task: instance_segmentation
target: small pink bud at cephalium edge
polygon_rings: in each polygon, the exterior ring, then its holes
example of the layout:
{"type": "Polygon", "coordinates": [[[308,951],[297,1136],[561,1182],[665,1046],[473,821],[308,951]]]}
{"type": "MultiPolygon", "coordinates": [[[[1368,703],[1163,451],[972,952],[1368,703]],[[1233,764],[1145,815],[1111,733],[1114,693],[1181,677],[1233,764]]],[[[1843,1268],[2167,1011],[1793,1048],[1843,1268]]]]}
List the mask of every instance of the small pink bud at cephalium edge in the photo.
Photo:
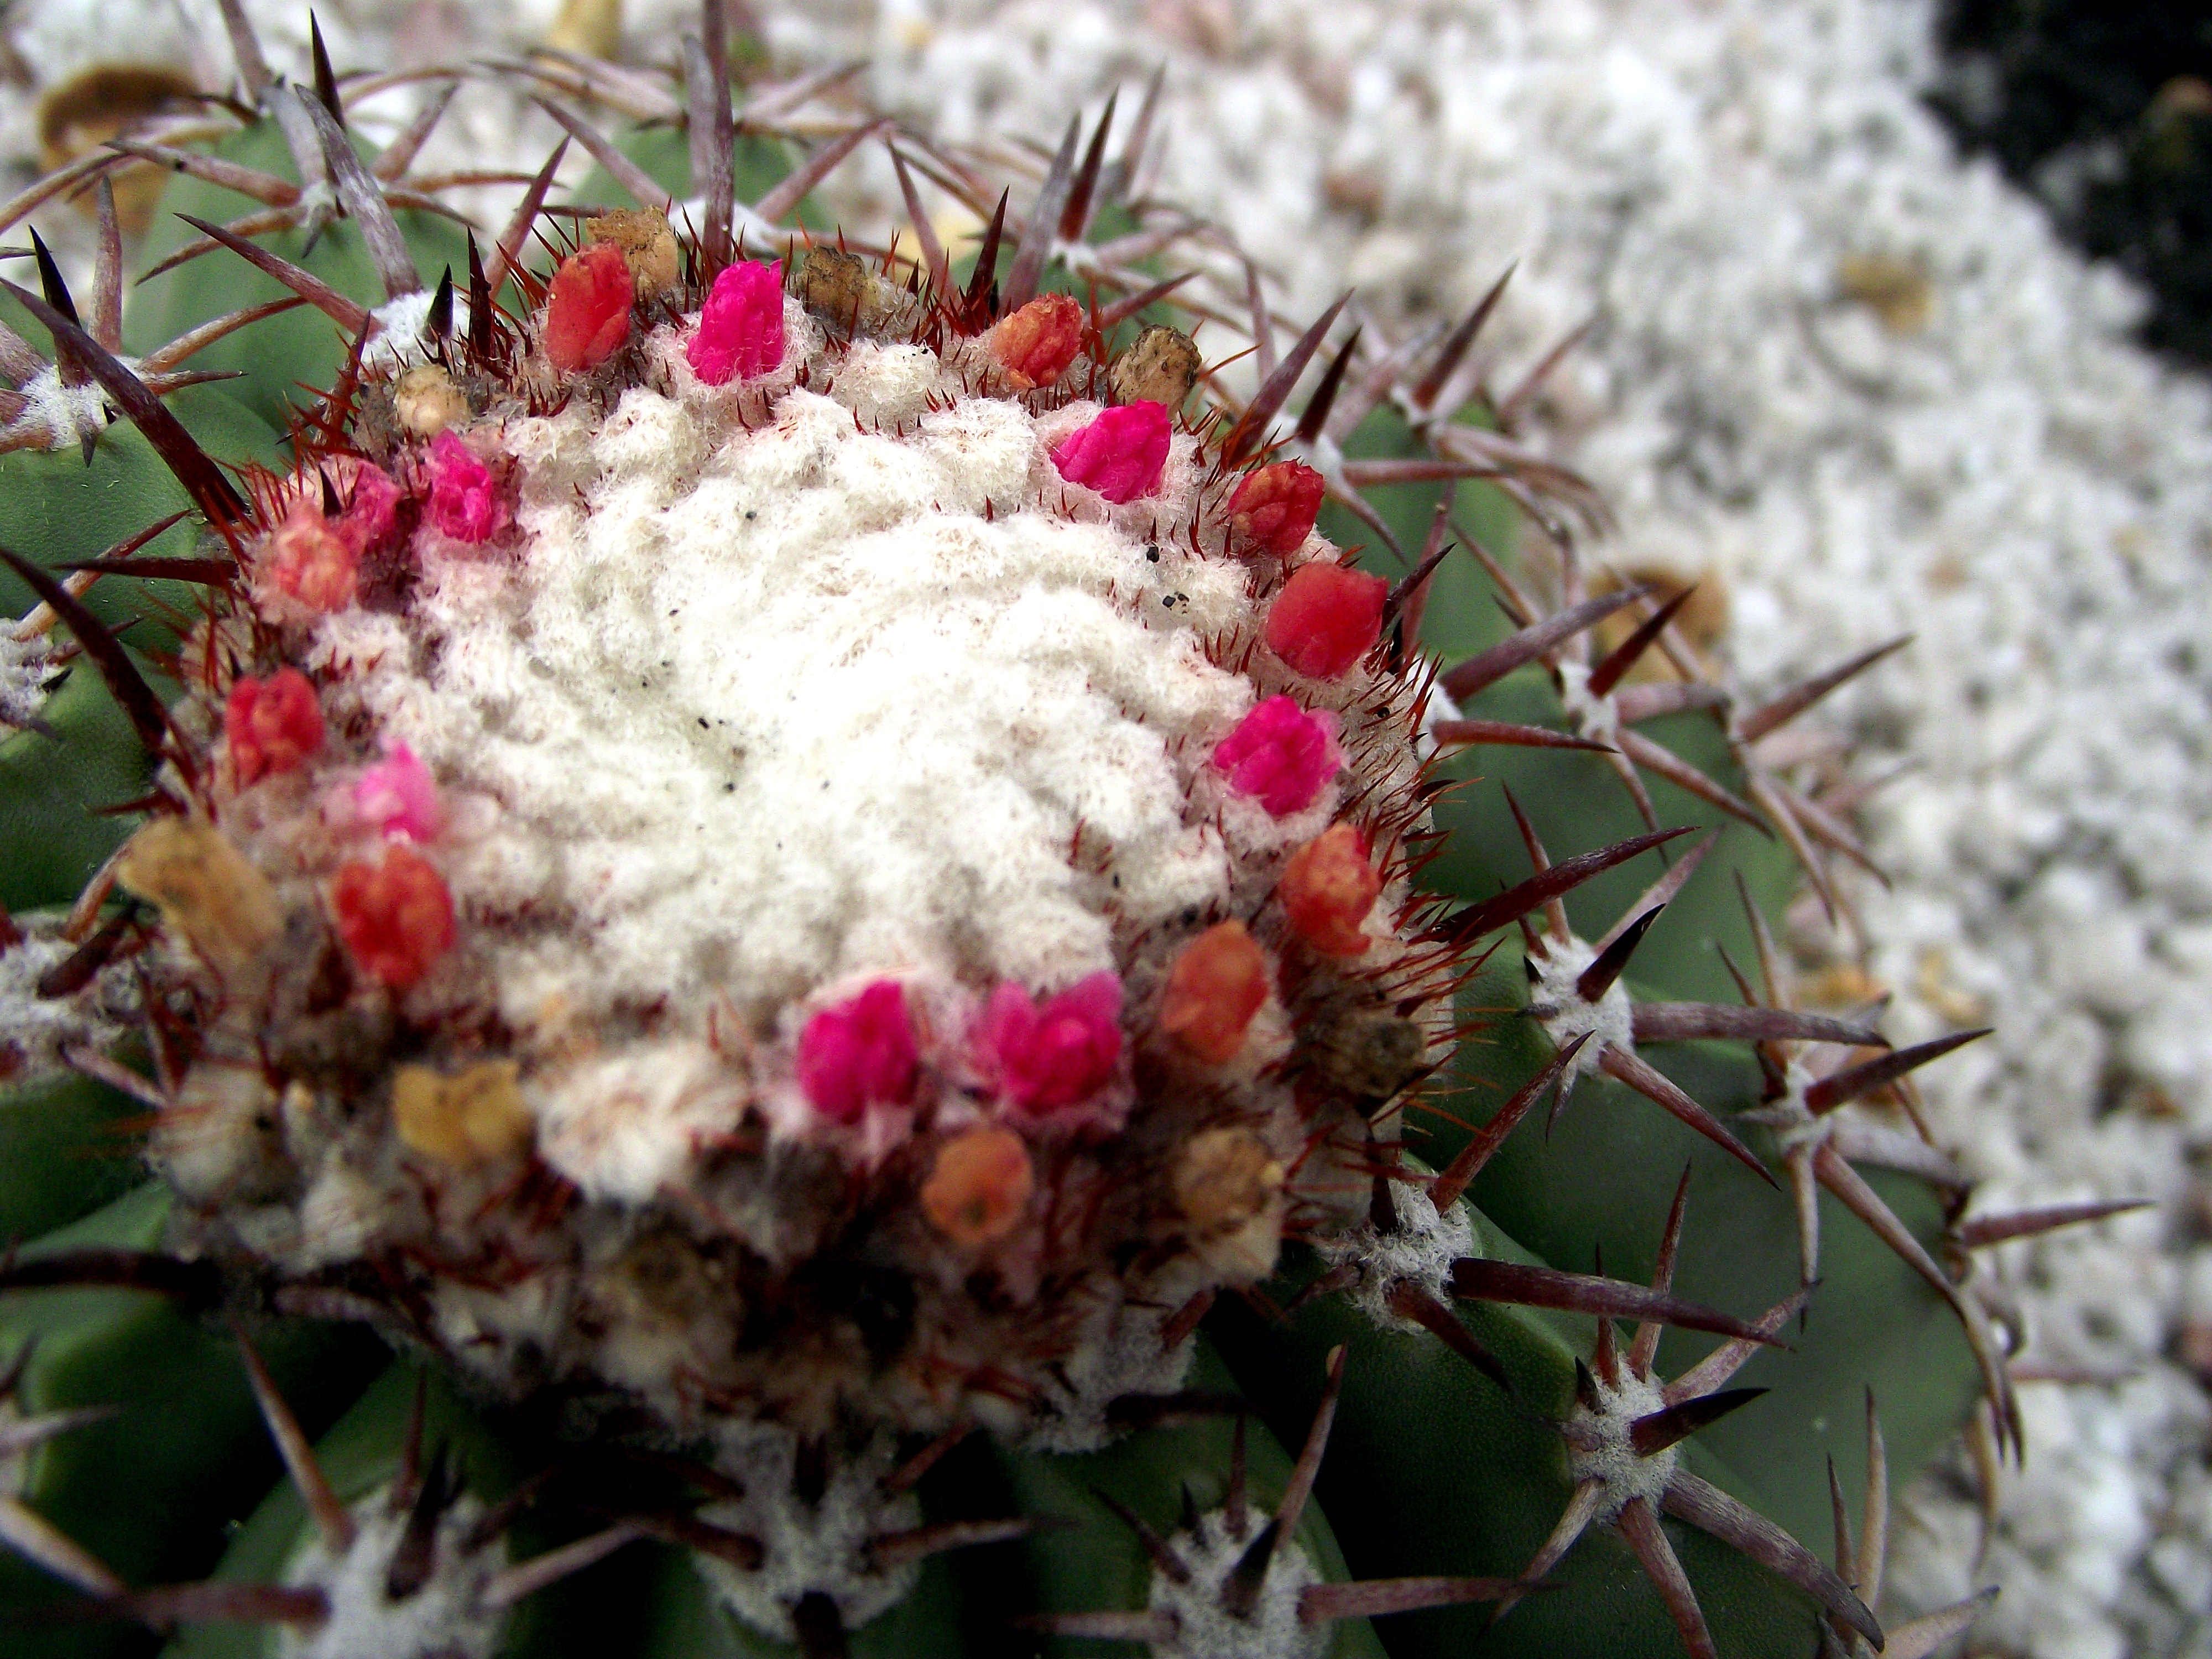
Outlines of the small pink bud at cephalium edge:
{"type": "Polygon", "coordinates": [[[1255,798],[1272,817],[1281,817],[1310,806],[1337,773],[1344,757],[1335,740],[1339,718],[1331,711],[1307,712],[1288,696],[1277,696],[1259,703],[1216,748],[1212,760],[1236,793],[1255,798]]]}
{"type": "Polygon", "coordinates": [[[450,429],[443,429],[433,439],[428,453],[427,471],[429,488],[427,514],[433,526],[444,535],[465,544],[481,544],[506,529],[510,518],[495,478],[465,441],[450,429]]]}
{"type": "Polygon", "coordinates": [[[1002,983],[991,995],[973,1033],[980,1069],[1012,1105],[1025,1114],[1042,1116],[1071,1107],[1097,1093],[1113,1079],[1122,1044],[1120,1019],[1122,995],[1119,976],[1109,970],[1093,974],[1038,1005],[1018,983],[1002,983]]]}
{"type": "Polygon", "coordinates": [[[717,276],[702,308],[697,330],[686,349],[686,360],[701,381],[714,386],[766,374],[781,363],[785,351],[784,298],[781,262],[741,262],[726,267],[717,276]]]}
{"type": "Polygon", "coordinates": [[[243,789],[264,776],[290,772],[320,749],[325,737],[325,724],[315,689],[302,672],[287,666],[264,681],[241,675],[232,684],[224,710],[225,733],[237,786],[243,789]]]}
{"type": "Polygon", "coordinates": [[[871,984],[854,998],[816,1013],[806,1024],[798,1042],[795,1068],[799,1086],[814,1109],[833,1121],[848,1125],[858,1121],[870,1103],[905,1104],[913,1097],[918,1074],[918,1048],[902,988],[896,981],[884,980],[871,984]]]}
{"type": "Polygon", "coordinates": [[[352,800],[357,817],[385,837],[427,842],[436,835],[444,816],[437,785],[428,770],[403,741],[390,742],[385,760],[369,767],[355,786],[352,800]]]}
{"type": "Polygon", "coordinates": [[[1170,449],[1172,420],[1167,407],[1156,402],[1140,401],[1105,410],[1097,417],[1062,441],[1052,452],[1053,463],[1064,479],[1093,489],[1108,501],[1121,505],[1158,490],[1170,449]]]}

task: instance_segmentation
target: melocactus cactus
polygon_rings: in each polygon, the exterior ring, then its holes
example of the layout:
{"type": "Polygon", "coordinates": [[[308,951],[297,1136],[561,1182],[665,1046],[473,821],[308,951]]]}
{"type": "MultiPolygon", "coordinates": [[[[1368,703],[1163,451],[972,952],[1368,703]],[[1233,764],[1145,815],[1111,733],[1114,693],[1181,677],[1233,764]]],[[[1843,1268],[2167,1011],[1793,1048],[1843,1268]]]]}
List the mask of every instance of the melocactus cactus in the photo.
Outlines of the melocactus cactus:
{"type": "Polygon", "coordinates": [[[869,327],[803,305],[776,263],[741,261],[639,306],[622,252],[601,240],[568,256],[505,362],[434,341],[443,373],[471,408],[425,436],[403,410],[382,447],[331,447],[255,486],[236,596],[188,641],[179,803],[125,848],[117,878],[161,912],[153,995],[211,1011],[151,1149],[210,1255],[377,1300],[397,1326],[501,1394],[621,1389],[686,1432],[745,1410],[814,1435],[847,1419],[930,1432],[975,1419],[1050,1444],[1096,1443],[1106,1398],[1175,1384],[1185,1348],[1135,1358],[1179,1307],[1270,1271],[1288,1203],[1328,1208],[1326,1143],[1352,1125],[1299,1077],[1360,1019],[1407,1031],[1406,1078],[1443,1060],[1453,952],[1419,936],[1432,908],[1404,879],[1419,799],[1421,685],[1382,659],[1382,589],[1304,525],[1275,524],[1263,544],[1232,527],[1240,473],[1160,403],[1107,404],[1100,358],[1036,352],[1035,319],[1077,308],[1046,295],[966,336],[923,298],[864,290],[869,327]]]}
{"type": "MultiPolygon", "coordinates": [[[[1669,1631],[1693,1655],[1873,1642],[1864,1550],[1833,1572],[1730,1492],[1693,1433],[1759,1391],[1720,1386],[1781,1344],[1813,1290],[1817,1182],[1896,1257],[1844,1250],[1823,1302],[1896,1322],[1886,1348],[1928,1373],[1910,1406],[1917,1447],[1953,1427],[1976,1386],[2010,1432],[2002,1355],[1955,1259],[1992,1224],[1960,1221],[1964,1181],[1920,1142],[1833,1116],[1947,1046],[1891,1054],[1863,1022],[1791,1007],[1749,888],[1764,989],[1695,1000],[1682,956],[1636,955],[1697,880],[1717,830],[1601,927],[1584,884],[1647,863],[1686,832],[1659,827],[1645,774],[1724,816],[1766,816],[1815,870],[1835,814],[1791,790],[1754,746],[1864,661],[1738,715],[1718,688],[1628,683],[1673,613],[1640,589],[1586,592],[1554,502],[1588,507],[1571,476],[1456,414],[1493,295],[1431,354],[1345,342],[1295,422],[1278,419],[1342,306],[1276,358],[1257,311],[1255,394],[1193,397],[1202,360],[1141,262],[1188,228],[1179,218],[1097,244],[1100,210],[1128,211],[1151,109],[1109,168],[1103,122],[1079,162],[1079,127],[1011,238],[1005,201],[957,281],[893,150],[920,236],[918,261],[767,229],[882,124],[859,124],[739,203],[719,7],[687,50],[684,99],[616,81],[641,118],[684,119],[696,199],[688,204],[565,107],[555,107],[635,207],[582,213],[533,269],[550,167],[488,259],[424,281],[392,210],[407,155],[372,165],[320,52],[311,96],[272,77],[234,18],[246,92],[289,143],[299,185],[185,149],[160,152],[202,182],[259,193],[270,224],[190,222],[319,308],[351,343],[333,388],[294,423],[292,454],[222,468],[155,394],[182,388],[121,356],[112,307],[88,332],[49,263],[43,295],[16,289],[70,391],[68,422],[9,404],[26,478],[65,499],[48,451],[94,445],[184,507],[98,556],[6,556],[41,608],[9,647],[0,719],[43,733],[84,727],[56,696],[58,623],[146,758],[142,823],[84,858],[69,914],[5,923],[0,1030],[33,1103],[68,1070],[135,1095],[150,1110],[143,1153],[159,1178],[0,1272],[0,1288],[108,1286],[102,1304],[0,1389],[22,1420],[0,1456],[38,1452],[0,1539],[91,1597],[90,1611],[159,1625],[272,1621],[311,1659],[488,1652],[526,1596],[644,1539],[681,1550],[651,1604],[707,1645],[890,1652],[1087,1637],[1139,1641],[1164,1656],[1446,1651],[1503,1618],[1493,1635],[1603,1651],[1669,1631]],[[246,1369],[176,1486],[207,1486],[250,1383],[305,1510],[270,1500],[236,1548],[231,1577],[134,1590],[39,1507],[86,1494],[62,1454],[121,1427],[58,1408],[134,1345],[200,1355],[192,1315],[225,1307],[246,1369]],[[1362,494],[1411,483],[1495,478],[1561,548],[1558,606],[1488,565],[1516,627],[1448,669],[1423,653],[1441,606],[1451,496],[1411,532],[1362,494]],[[162,700],[90,603],[94,578],[187,583],[162,700]],[[1758,1232],[1724,1296],[1677,1294],[1692,1182],[1728,1182],[1727,1228],[1758,1232]],[[1451,797],[1459,752],[1520,757],[1511,866],[1451,797]],[[368,307],[250,240],[261,229],[357,237],[385,299],[368,307]],[[365,1324],[410,1357],[366,1393],[312,1361],[300,1316],[365,1324]],[[1020,1589],[984,1617],[947,1601],[942,1551],[975,1546],[1020,1589]],[[1595,1113],[1612,1144],[1557,1182],[1516,1129],[1577,1096],[1558,1157],[1586,1155],[1595,1113]],[[1326,502],[1419,551],[1381,576],[1318,528],[1326,502]],[[1419,1483],[1407,1453],[1458,1484],[1425,1535],[1363,1477],[1419,1483]],[[1584,1271],[1602,1238],[1656,1246],[1648,1285],[1584,1271]],[[1346,455],[1387,397],[1421,456],[1346,455]],[[1601,836],[1595,756],[1611,763],[1644,824],[1601,836]],[[1632,728],[1717,714],[1697,763],[1632,728]],[[1498,936],[1518,925],[1525,993],[1500,989],[1498,936]],[[1119,295],[1107,304],[1044,289],[1062,264],[1119,295]],[[1312,1498],[1351,1513],[1356,1583],[1312,1498]],[[1876,1191],[1846,1160],[1904,1169],[1926,1188],[1876,1191]],[[319,1376],[322,1451],[286,1401],[319,1376]],[[1634,630],[1595,663],[1587,631],[1617,611],[1634,630]],[[1665,1328],[1720,1339],[1657,1366],[1665,1328]],[[1614,1533],[1657,1588],[1624,1589],[1614,1533]],[[553,1496],[517,1463],[557,1455],[553,1496]]],[[[41,1223],[79,1222],[97,1200],[42,1141],[27,1159],[63,1192],[21,1201],[41,1223]]],[[[1785,1377],[1790,1411],[1862,1385],[1825,1353],[1785,1377]]],[[[173,358],[278,307],[185,331],[173,358]]]]}

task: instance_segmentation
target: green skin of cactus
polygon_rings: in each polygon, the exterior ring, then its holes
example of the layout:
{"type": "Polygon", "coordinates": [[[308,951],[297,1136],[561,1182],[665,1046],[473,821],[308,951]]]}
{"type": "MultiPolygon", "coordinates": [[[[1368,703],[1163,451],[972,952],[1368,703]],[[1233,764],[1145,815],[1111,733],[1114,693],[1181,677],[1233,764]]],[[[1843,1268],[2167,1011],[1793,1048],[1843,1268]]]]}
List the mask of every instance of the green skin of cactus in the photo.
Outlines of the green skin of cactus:
{"type": "MultiPolygon", "coordinates": [[[[1332,1298],[1269,1322],[1231,1297],[1206,1321],[1194,1387],[1238,1386],[1257,1412],[1248,1449],[1252,1501],[1265,1513],[1315,1411],[1329,1348],[1349,1350],[1334,1437],[1297,1539],[1326,1578],[1517,1574],[1547,1537],[1572,1489],[1558,1433],[1591,1321],[1476,1304],[1459,1315],[1514,1377],[1512,1401],[1433,1338],[1382,1331],[1332,1298]]],[[[106,1403],[121,1409],[35,1454],[22,1495],[133,1583],[279,1577],[307,1534],[304,1506],[281,1474],[227,1334],[155,1297],[131,1291],[18,1294],[0,1304],[0,1358],[38,1338],[19,1403],[27,1412],[106,1403]]],[[[1771,1393],[1686,1443],[1686,1465],[1812,1544],[1828,1536],[1830,1459],[1850,1492],[1864,1477],[1863,1400],[1878,1399],[1893,1477],[1905,1477],[1955,1433],[1978,1391],[1973,1364],[1951,1315],[1912,1272],[1824,1196],[1822,1279],[1808,1321],[1737,1377],[1771,1393]]],[[[1088,1456],[1011,1454],[975,1437],[933,1468],[920,1492],[930,1521],[1031,1514],[1062,1522],[1017,1540],[932,1559],[914,1595],[851,1638],[858,1656],[1100,1652],[1097,1643],[1015,1635],[1007,1613],[1142,1607],[1152,1568],[1097,1491],[1171,1533],[1188,1489],[1201,1510],[1218,1504],[1230,1477],[1226,1420],[1146,1431],[1088,1456]]],[[[1797,1230],[1789,1198],[1617,1083],[1589,1078],[1552,1133],[1532,1116],[1484,1170],[1468,1196],[1480,1249],[1500,1258],[1647,1278],[1677,1178],[1692,1171],[1676,1291],[1747,1317],[1796,1288],[1797,1230]]],[[[136,822],[100,810],[144,793],[149,762],[96,676],[80,665],[45,710],[61,740],[17,733],[0,747],[0,897],[16,913],[65,905],[136,822]]],[[[71,1078],[0,1090],[0,1233],[34,1253],[94,1243],[156,1247],[166,1203],[143,1179],[129,1128],[135,1102],[71,1078]]],[[[1595,1530],[1496,1629],[1482,1606],[1336,1625],[1332,1659],[1459,1655],[1645,1656],[1678,1651],[1680,1638],[1624,1544],[1595,1530]]],[[[786,1653],[721,1614],[680,1550],[638,1544],[525,1603],[510,1621],[503,1653],[739,1656],[786,1653]]],[[[397,1468],[415,1373],[357,1331],[280,1320],[258,1340],[343,1498],[368,1492],[397,1468]]],[[[186,501],[139,435],[118,424],[94,454],[0,456],[0,541],[51,566],[92,556],[186,501]]],[[[1733,875],[1772,914],[1795,886],[1780,848],[1659,781],[1650,782],[1662,823],[1723,826],[1723,842],[1643,944],[1629,976],[1640,998],[1734,1000],[1716,945],[1743,960],[1751,946],[1733,875]]],[[[343,353],[325,319],[304,307],[232,337],[194,364],[247,375],[171,401],[219,460],[281,462],[276,432],[297,386],[330,383],[343,353]]],[[[1486,1031],[1461,1048],[1454,1092],[1406,1117],[1408,1152],[1432,1168],[1549,1058],[1510,947],[1463,994],[1486,1031]]],[[[1483,748],[1451,763],[1455,775],[1507,782],[1556,856],[1610,843],[1641,829],[1625,791],[1593,756],[1483,748]]],[[[1813,1606],[1789,1586],[1687,1526],[1665,1523],[1725,1656],[1810,1659],[1820,1643],[1813,1606]]],[[[550,1459],[555,1447],[522,1413],[480,1413],[433,1378],[428,1430],[459,1453],[468,1486],[491,1500],[550,1459]]],[[[1427,878],[1442,893],[1477,900],[1526,875],[1526,860],[1498,791],[1488,781],[1439,805],[1449,849],[1427,878]]],[[[125,328],[135,350],[276,290],[219,253],[139,289],[125,328]]],[[[1486,581],[1470,561],[1448,560],[1436,580],[1423,642],[1452,661],[1503,635],[1486,581]]],[[[1653,1062],[1723,1117],[1759,1103],[1758,1069],[1740,1045],[1690,1042],[1651,1050],[1653,1062]]],[[[191,615],[189,589],[95,586],[93,606],[143,653],[163,649],[162,605],[191,615]]],[[[340,223],[309,253],[296,235],[270,246],[356,296],[377,292],[356,234],[340,223]]],[[[32,1625],[10,1632],[21,1654],[83,1656],[149,1651],[143,1632],[32,1625]]],[[[1656,872],[1650,856],[1591,881],[1566,901],[1577,932],[1599,933],[1656,872]]],[[[1546,724],[1559,715],[1549,684],[1531,668],[1486,692],[1467,714],[1546,724]]],[[[1725,785],[1740,781],[1711,723],[1681,715],[1652,732],[1725,785]]],[[[165,1650],[198,1659],[272,1653],[274,1636],[247,1626],[201,1626],[165,1650]]],[[[1872,1173],[1874,1186],[1926,1243],[1942,1225],[1937,1197],[1917,1182],[1872,1173]]],[[[1402,544],[1418,546],[1436,501],[1431,486],[1371,492],[1402,544]]],[[[1510,543],[1512,509],[1486,486],[1462,485],[1458,510],[1492,546],[1510,543]]],[[[408,225],[423,272],[466,266],[453,226],[425,217],[408,225]]],[[[647,132],[627,147],[672,192],[686,184],[681,137],[647,132]]],[[[0,1609],[52,1601],[53,1583],[11,1558],[0,1559],[0,1609]]],[[[764,190],[790,163],[774,143],[750,139],[739,154],[740,196],[764,190]]],[[[1411,434],[1386,410],[1353,435],[1352,455],[1410,454],[1411,434]]],[[[166,205],[218,221],[241,210],[228,191],[179,179],[166,205]]],[[[247,164],[288,170],[275,133],[263,129],[225,146],[247,164]]],[[[1659,1350],[1662,1376],[1692,1364],[1714,1340],[1670,1332],[1659,1350]]],[[[1317,1268],[1295,1245],[1267,1292],[1280,1304],[1317,1268]]],[[[512,1540],[518,1559],[574,1537],[526,1521],[512,1540]]],[[[156,260],[187,234],[166,217],[142,255],[156,260]]],[[[189,552],[189,523],[150,545],[152,555],[189,552]]],[[[1347,547],[1364,532],[1325,515],[1321,529],[1347,547]]],[[[619,202],[620,189],[597,175],[580,199],[619,202]]],[[[20,616],[30,596],[0,577],[0,599],[20,616]]]]}

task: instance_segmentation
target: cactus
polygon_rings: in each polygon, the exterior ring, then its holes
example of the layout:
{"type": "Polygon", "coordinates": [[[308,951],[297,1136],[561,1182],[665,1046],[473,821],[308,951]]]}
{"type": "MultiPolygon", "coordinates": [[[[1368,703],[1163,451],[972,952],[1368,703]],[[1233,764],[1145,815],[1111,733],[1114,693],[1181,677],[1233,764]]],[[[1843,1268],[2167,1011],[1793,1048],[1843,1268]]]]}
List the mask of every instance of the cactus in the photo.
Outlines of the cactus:
{"type": "MultiPolygon", "coordinates": [[[[1583,485],[1516,441],[1468,356],[1497,291],[1433,348],[1338,344],[1290,416],[1345,302],[1280,351],[1253,282],[1258,390],[1239,403],[1175,327],[1192,223],[1138,196],[1153,101],[1109,165],[1111,119],[1070,131],[1018,216],[973,159],[866,121],[794,158],[774,123],[809,87],[757,91],[735,120],[718,5],[671,92],[628,70],[546,59],[540,84],[685,131],[612,139],[565,101],[547,105],[597,162],[588,216],[544,220],[551,162],[489,251],[453,238],[409,167],[451,88],[381,157],[358,146],[318,36],[310,88],[277,78],[232,9],[247,126],[211,149],[126,143],[179,173],[145,320],[125,321],[112,201],[88,324],[44,255],[7,351],[0,549],[28,611],[0,663],[9,920],[1,924],[0,1272],[0,1523],[11,1620],[31,1650],[264,1654],[1072,1652],[1098,1638],[1170,1656],[1870,1652],[1891,1467],[1919,1463],[1984,1399],[2000,1448],[2015,1443],[2002,1319],[1966,1273],[1971,1248],[2093,1212],[1968,1217],[1965,1177],[1876,1098],[1971,1034],[1894,1052],[1867,1019],[1798,1011],[1763,915],[1857,842],[1762,744],[1871,656],[1756,704],[1708,681],[1644,588],[1589,592],[1577,536],[1602,514],[1583,485]],[[882,143],[908,198],[918,258],[778,228],[849,154],[882,143]],[[1881,1403],[1856,1548],[1826,1434],[1881,1403]],[[917,173],[989,219],[972,260],[939,246],[917,173]],[[179,362],[223,340],[251,379],[186,389],[179,362]],[[1520,568],[1485,548],[1519,522],[1520,568]],[[1796,1541],[1836,1528],[1836,1567],[1796,1541]]],[[[1892,1631],[1890,1654],[1932,1652],[1972,1606],[1892,1631]]]]}

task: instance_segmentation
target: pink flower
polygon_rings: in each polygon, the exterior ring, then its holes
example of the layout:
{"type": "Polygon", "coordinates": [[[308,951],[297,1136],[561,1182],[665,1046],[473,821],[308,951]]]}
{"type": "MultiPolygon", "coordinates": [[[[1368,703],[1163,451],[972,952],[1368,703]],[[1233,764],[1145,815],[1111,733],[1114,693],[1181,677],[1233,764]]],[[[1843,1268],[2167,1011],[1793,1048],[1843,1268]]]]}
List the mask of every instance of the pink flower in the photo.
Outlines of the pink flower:
{"type": "Polygon", "coordinates": [[[1168,407],[1158,402],[1139,401],[1103,410],[1097,417],[1062,441],[1052,452],[1053,463],[1064,479],[1094,489],[1109,502],[1124,503],[1157,491],[1169,452],[1172,422],[1168,407]]]}
{"type": "Polygon", "coordinates": [[[313,611],[329,613],[348,609],[356,599],[361,545],[349,532],[343,518],[330,520],[311,501],[298,499],[268,536],[256,562],[267,584],[313,611]]]}
{"type": "Polygon", "coordinates": [[[1212,761],[1237,793],[1256,798],[1272,817],[1280,817],[1310,806],[1334,776],[1343,760],[1335,739],[1339,718],[1331,711],[1305,712],[1288,696],[1276,696],[1258,704],[1214,750],[1212,761]]]}
{"type": "Polygon", "coordinates": [[[399,991],[416,984],[454,943],[457,932],[451,893],[435,868],[404,846],[388,849],[379,866],[352,860],[340,867],[331,884],[331,902],[337,929],[349,955],[363,974],[399,991]]]}
{"type": "Polygon", "coordinates": [[[295,770],[322,747],[325,726],[313,684],[299,670],[286,666],[265,681],[240,675],[233,683],[225,707],[225,733],[238,787],[247,787],[262,777],[295,770]]]}
{"type": "Polygon", "coordinates": [[[726,267],[717,276],[704,304],[696,331],[686,349],[686,358],[697,377],[706,385],[717,386],[766,374],[781,363],[785,351],[784,299],[780,261],[737,263],[726,267]]]}
{"type": "Polygon", "coordinates": [[[350,481],[333,473],[333,481],[346,502],[338,521],[342,532],[353,540],[356,546],[364,551],[380,545],[391,535],[396,522],[400,489],[391,477],[372,463],[358,461],[350,481]]]}
{"type": "Polygon", "coordinates": [[[854,998],[814,1014],[799,1040],[795,1067],[799,1087],[816,1110],[836,1123],[849,1125],[858,1121],[869,1104],[906,1104],[913,1097],[918,1074],[917,1044],[902,988],[897,981],[883,979],[870,985],[854,998]]]}
{"type": "Polygon", "coordinates": [[[1028,1115],[1042,1117],[1093,1097],[1113,1079],[1123,1042],[1120,1022],[1122,993],[1119,976],[1110,970],[1091,975],[1037,1006],[1023,986],[1011,981],[1000,984],[990,997],[971,1034],[980,1068],[1006,1099],[1028,1115]]]}
{"type": "Polygon", "coordinates": [[[453,539],[471,544],[482,544],[507,528],[510,516],[493,475],[463,440],[450,429],[443,429],[433,440],[428,457],[428,497],[427,506],[428,516],[436,530],[453,539]]]}
{"type": "Polygon", "coordinates": [[[427,842],[435,836],[443,820],[439,790],[429,771],[404,742],[393,741],[387,746],[386,760],[370,767],[355,785],[352,799],[357,817],[386,838],[427,842]]]}

